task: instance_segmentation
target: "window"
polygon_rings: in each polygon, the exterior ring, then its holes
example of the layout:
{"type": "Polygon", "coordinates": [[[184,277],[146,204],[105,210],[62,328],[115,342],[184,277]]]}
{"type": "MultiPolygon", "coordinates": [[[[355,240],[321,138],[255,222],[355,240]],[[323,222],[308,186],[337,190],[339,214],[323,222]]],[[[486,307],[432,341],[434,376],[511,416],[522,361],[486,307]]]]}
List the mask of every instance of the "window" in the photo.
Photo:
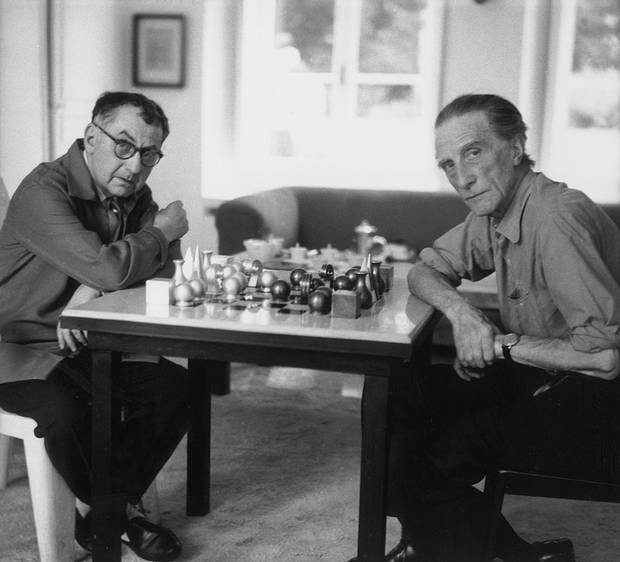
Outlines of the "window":
{"type": "Polygon", "coordinates": [[[246,189],[279,185],[314,185],[401,188],[433,189],[440,184],[433,160],[432,121],[437,112],[441,7],[444,3],[418,0],[247,0],[244,5],[238,148],[246,189]]]}
{"type": "Polygon", "coordinates": [[[569,186],[582,190],[597,202],[620,202],[620,4],[615,0],[573,0],[560,3],[560,13],[556,15],[557,45],[551,55],[556,65],[547,108],[548,127],[543,140],[544,146],[542,168],[550,177],[567,182],[569,186]]]}

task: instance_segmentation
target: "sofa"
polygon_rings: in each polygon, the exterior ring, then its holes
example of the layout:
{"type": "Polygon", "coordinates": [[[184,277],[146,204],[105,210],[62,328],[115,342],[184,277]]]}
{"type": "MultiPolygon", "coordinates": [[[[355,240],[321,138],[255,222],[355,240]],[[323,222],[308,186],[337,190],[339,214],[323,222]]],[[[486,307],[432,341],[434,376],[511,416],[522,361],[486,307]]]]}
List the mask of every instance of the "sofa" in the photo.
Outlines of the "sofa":
{"type": "MultiPolygon", "coordinates": [[[[285,248],[297,243],[310,249],[319,249],[329,244],[341,250],[355,248],[355,228],[364,218],[377,228],[377,233],[393,243],[403,243],[416,251],[430,245],[440,235],[463,220],[467,213],[467,207],[456,194],[451,192],[430,192],[304,187],[282,187],[232,199],[221,204],[216,211],[216,226],[219,238],[219,253],[228,255],[244,250],[243,241],[250,238],[265,238],[269,235],[283,238],[285,248]]],[[[602,206],[620,229],[620,204],[608,204],[602,206]]]]}
{"type": "Polygon", "coordinates": [[[281,187],[230,200],[221,204],[216,212],[216,226],[219,238],[219,253],[227,255],[244,250],[243,241],[250,238],[265,238],[269,235],[283,238],[285,248],[297,243],[310,249],[319,249],[328,245],[342,250],[355,248],[355,229],[364,219],[377,228],[377,234],[386,238],[388,242],[401,243],[417,250],[429,245],[441,234],[462,220],[467,215],[467,208],[456,194],[441,192],[416,192],[412,191],[344,189],[301,187],[281,187]]]}

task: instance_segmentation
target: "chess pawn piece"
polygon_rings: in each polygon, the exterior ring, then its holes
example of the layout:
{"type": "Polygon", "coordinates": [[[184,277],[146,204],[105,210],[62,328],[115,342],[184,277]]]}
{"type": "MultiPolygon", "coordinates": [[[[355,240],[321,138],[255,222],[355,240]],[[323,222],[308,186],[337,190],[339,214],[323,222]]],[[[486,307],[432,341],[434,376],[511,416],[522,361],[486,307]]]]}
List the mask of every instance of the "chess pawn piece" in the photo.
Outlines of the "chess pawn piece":
{"type": "Polygon", "coordinates": [[[176,259],[172,261],[174,262],[175,270],[173,275],[174,285],[176,286],[180,285],[186,282],[187,280],[184,274],[183,270],[184,260],[182,259],[176,259]]]}
{"type": "Polygon", "coordinates": [[[371,261],[371,273],[374,279],[375,283],[375,287],[377,291],[378,297],[379,299],[385,292],[386,286],[384,281],[380,273],[381,261],[371,261]]]}
{"type": "Polygon", "coordinates": [[[258,287],[260,288],[265,292],[271,292],[271,287],[276,280],[277,282],[277,275],[272,271],[268,270],[264,270],[259,274],[258,281],[258,287]]]}
{"type": "Polygon", "coordinates": [[[219,280],[222,266],[218,264],[211,264],[207,270],[206,275],[207,291],[212,292],[218,292],[220,289],[220,285],[219,280]]]}
{"type": "Polygon", "coordinates": [[[351,286],[352,289],[356,287],[358,279],[359,269],[360,268],[351,267],[345,274],[345,276],[350,280],[352,287],[351,286]]]}
{"type": "Polygon", "coordinates": [[[296,268],[291,271],[290,275],[290,279],[292,288],[299,288],[301,279],[306,275],[306,271],[304,269],[300,268],[296,268]]]}
{"type": "Polygon", "coordinates": [[[189,283],[184,282],[176,286],[174,290],[175,305],[182,307],[187,307],[192,305],[194,301],[194,291],[189,283]]]}
{"type": "Polygon", "coordinates": [[[286,301],[290,294],[291,288],[288,282],[284,280],[276,280],[270,287],[273,300],[286,301]]]}
{"type": "Polygon", "coordinates": [[[224,293],[225,297],[227,301],[231,302],[237,299],[241,291],[241,285],[239,279],[233,276],[229,276],[222,280],[222,289],[224,293]]]}
{"type": "Polygon", "coordinates": [[[308,296],[308,305],[309,311],[315,313],[326,314],[330,312],[331,306],[331,296],[328,296],[323,290],[317,289],[308,296]]]}
{"type": "Polygon", "coordinates": [[[206,274],[207,270],[211,265],[211,257],[214,251],[210,250],[202,250],[202,265],[204,277],[205,281],[206,279],[206,274]]]}
{"type": "Polygon", "coordinates": [[[355,276],[356,280],[354,284],[351,280],[347,275],[340,275],[334,278],[332,285],[333,291],[344,290],[352,290],[357,281],[357,272],[355,272],[355,276]]]}
{"type": "Polygon", "coordinates": [[[371,307],[373,303],[373,296],[366,283],[366,278],[368,273],[364,271],[359,271],[358,273],[357,284],[355,289],[360,296],[360,307],[363,309],[367,309],[371,307]]]}

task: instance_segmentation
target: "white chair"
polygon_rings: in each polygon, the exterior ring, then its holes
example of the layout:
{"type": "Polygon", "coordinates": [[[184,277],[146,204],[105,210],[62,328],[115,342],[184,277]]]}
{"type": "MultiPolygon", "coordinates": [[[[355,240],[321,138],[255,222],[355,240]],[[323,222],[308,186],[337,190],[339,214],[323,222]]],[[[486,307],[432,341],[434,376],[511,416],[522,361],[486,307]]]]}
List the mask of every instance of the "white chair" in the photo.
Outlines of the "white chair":
{"type": "Polygon", "coordinates": [[[4,489],[7,484],[8,463],[12,437],[23,440],[39,553],[41,562],[59,562],[72,561],[74,557],[74,535],[75,497],[51,463],[43,444],[43,439],[36,437],[33,433],[36,423],[33,419],[6,412],[0,408],[0,489],[4,489]]]}

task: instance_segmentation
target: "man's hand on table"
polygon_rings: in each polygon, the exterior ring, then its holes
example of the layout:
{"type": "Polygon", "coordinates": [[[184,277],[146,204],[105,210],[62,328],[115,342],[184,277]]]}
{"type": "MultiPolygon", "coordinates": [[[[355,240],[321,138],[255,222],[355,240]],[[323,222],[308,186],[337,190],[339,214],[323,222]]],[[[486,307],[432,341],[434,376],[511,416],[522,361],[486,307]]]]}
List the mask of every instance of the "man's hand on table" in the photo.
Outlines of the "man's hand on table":
{"type": "MultiPolygon", "coordinates": [[[[87,346],[87,331],[76,329],[69,329],[61,328],[59,320],[57,327],[57,338],[60,351],[68,349],[72,353],[76,353],[81,346],[87,346]]],[[[101,292],[85,285],[80,285],[75,292],[67,304],[66,308],[77,306],[100,296],[101,292]]]]}
{"type": "Polygon", "coordinates": [[[495,337],[500,331],[496,326],[492,324],[482,312],[465,302],[461,302],[457,309],[450,311],[447,315],[452,325],[457,356],[454,365],[455,370],[459,376],[465,380],[469,381],[473,378],[480,378],[483,374],[483,369],[488,365],[492,364],[496,360],[495,345],[495,337]]]}
{"type": "Polygon", "coordinates": [[[157,227],[162,232],[169,243],[179,239],[188,232],[189,228],[186,213],[183,207],[183,203],[179,200],[171,203],[165,208],[157,212],[154,219],[153,226],[157,227]]]}

